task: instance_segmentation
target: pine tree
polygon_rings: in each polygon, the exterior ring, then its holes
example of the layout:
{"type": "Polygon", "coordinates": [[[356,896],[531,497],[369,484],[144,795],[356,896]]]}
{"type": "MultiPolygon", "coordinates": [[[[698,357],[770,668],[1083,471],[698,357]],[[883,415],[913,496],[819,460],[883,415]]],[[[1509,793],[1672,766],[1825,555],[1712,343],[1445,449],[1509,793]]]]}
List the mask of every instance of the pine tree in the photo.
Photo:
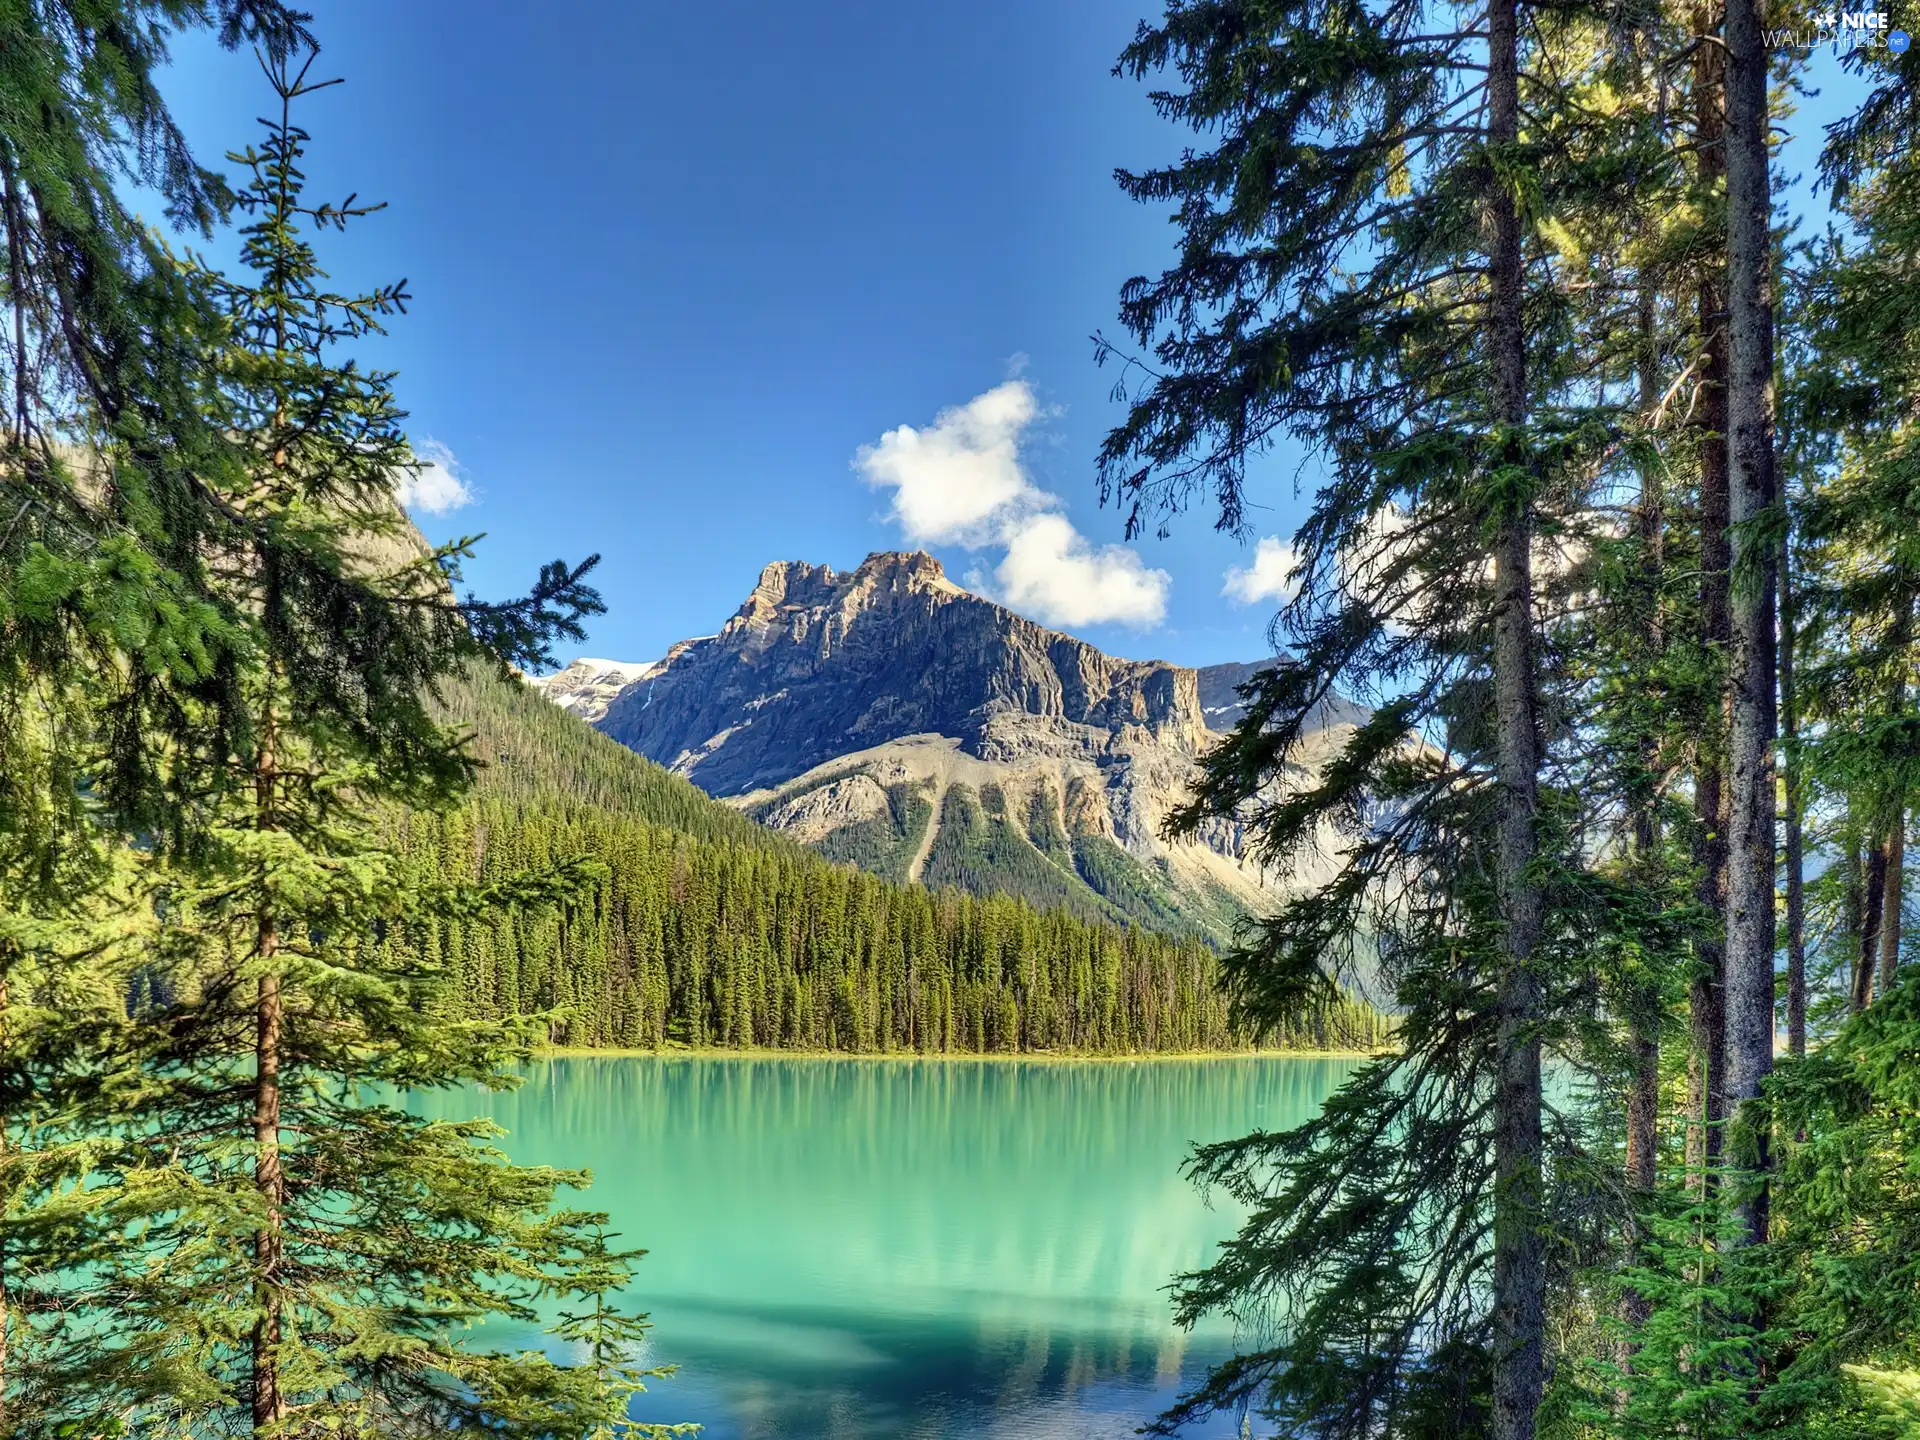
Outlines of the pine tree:
{"type": "Polygon", "coordinates": [[[95,1063],[60,1087],[66,1129],[92,1156],[83,1259],[47,1282],[44,1364],[28,1386],[46,1426],[169,1422],[195,1434],[240,1425],[257,1435],[438,1433],[467,1423],[540,1436],[605,1413],[607,1391],[594,1372],[461,1341],[458,1330],[491,1317],[533,1321],[541,1302],[625,1278],[588,1215],[553,1209],[557,1190],[585,1181],[575,1172],[514,1169],[490,1146],[488,1125],[429,1123],[404,1108],[406,1091],[459,1084],[506,1085],[533,1037],[527,1024],[450,1023],[436,1000],[445,982],[418,951],[385,943],[402,916],[459,920],[500,904],[552,907],[579,885],[566,866],[483,889],[414,884],[379,840],[378,803],[441,807],[469,780],[472,760],[426,710],[435,680],[493,648],[522,656],[598,602],[565,566],[521,607],[462,608],[445,589],[446,553],[418,547],[393,501],[393,476],[410,462],[389,377],[335,356],[403,304],[398,285],[358,296],[330,293],[305,232],[343,225],[368,208],[304,203],[294,102],[311,94],[311,54],[265,58],[282,109],[263,146],[232,158],[247,171],[244,281],[192,267],[189,277],[227,317],[219,421],[244,458],[220,497],[237,524],[206,567],[222,601],[248,622],[246,661],[235,676],[246,719],[224,773],[202,774],[204,843],[190,854],[156,856],[141,876],[156,918],[127,937],[125,968],[164,980],[165,999],[129,1014],[100,1010],[69,1028],[95,1063]]]}
{"type": "Polygon", "coordinates": [[[1733,597],[1729,687],[1732,700],[1729,751],[1728,892],[1726,914],[1726,1097],[1744,1178],[1739,1202],[1748,1244],[1766,1240],[1769,1126],[1761,1100],[1762,1081],[1771,1069],[1775,1028],[1775,800],[1776,574],[1773,294],[1772,192],[1769,173],[1771,52],[1764,35],[1765,18],[1758,0],[1726,0],[1724,34],[1727,56],[1728,454],[1733,597]]]}
{"type": "Polygon", "coordinates": [[[16,6],[0,18],[0,87],[8,101],[0,133],[0,228],[6,233],[0,296],[0,1425],[16,1366],[16,1300],[31,1281],[53,1191],[87,1165],[85,1149],[41,1145],[33,1125],[36,1076],[71,1059],[48,1044],[47,1015],[116,1004],[115,983],[96,963],[127,897],[123,841],[129,827],[165,841],[193,828],[178,793],[168,795],[166,751],[193,736],[181,709],[187,700],[220,704],[239,631],[207,591],[198,546],[223,520],[192,469],[220,460],[224,439],[207,421],[193,349],[201,318],[155,240],[124,205],[117,183],[136,178],[161,195],[177,225],[204,230],[224,215],[229,196],[219,179],[196,163],[166,107],[156,79],[170,32],[212,28],[229,49],[246,39],[277,52],[302,37],[304,17],[273,0],[135,3],[16,6]]]}
{"type": "Polygon", "coordinates": [[[1202,1150],[1195,1173],[1256,1207],[1218,1266],[1187,1280],[1180,1313],[1252,1314],[1284,1295],[1303,1301],[1279,1344],[1225,1366],[1162,1423],[1253,1400],[1278,1421],[1332,1434],[1455,1433],[1471,1424],[1531,1436],[1543,1389],[1549,1251],[1577,1252],[1592,1205],[1570,1137],[1544,1127],[1540,1051],[1570,1038],[1571,1002],[1630,906],[1627,891],[1582,875],[1580,748],[1571,729],[1580,561],[1541,562],[1579,549],[1625,413],[1611,316],[1621,277],[1588,278],[1576,236],[1593,216],[1633,211],[1639,186],[1661,183],[1666,159],[1631,106],[1573,103],[1621,89],[1609,16],[1495,6],[1483,23],[1445,7],[1178,3],[1122,57],[1126,71],[1173,70],[1184,88],[1154,95],[1161,113],[1216,138],[1172,167],[1121,180],[1135,198],[1176,202],[1183,246],[1174,269],[1127,285],[1121,311],[1150,375],[1102,452],[1102,482],[1136,528],[1207,492],[1223,529],[1241,530],[1254,459],[1280,433],[1297,436],[1325,468],[1309,517],[1296,535],[1298,595],[1278,621],[1293,650],[1248,690],[1248,718],[1214,757],[1185,823],[1248,814],[1265,858],[1280,864],[1336,826],[1346,868],[1319,892],[1293,902],[1224,963],[1239,1014],[1256,1024],[1277,1022],[1353,961],[1362,936],[1397,984],[1402,1052],[1362,1071],[1315,1125],[1202,1150]],[[1316,785],[1272,794],[1311,711],[1334,687],[1378,701],[1375,715],[1316,785]]]}

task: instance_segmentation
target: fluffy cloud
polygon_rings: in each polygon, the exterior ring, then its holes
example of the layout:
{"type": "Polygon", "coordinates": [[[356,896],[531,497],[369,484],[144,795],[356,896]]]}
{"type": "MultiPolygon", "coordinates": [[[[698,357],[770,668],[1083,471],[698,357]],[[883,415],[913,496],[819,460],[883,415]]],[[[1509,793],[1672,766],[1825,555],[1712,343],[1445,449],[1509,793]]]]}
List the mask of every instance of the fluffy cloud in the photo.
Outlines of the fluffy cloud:
{"type": "Polygon", "coordinates": [[[1148,568],[1136,552],[1116,544],[1095,547],[1079,534],[1064,515],[1049,513],[1029,517],[1008,536],[1005,556],[995,572],[1004,599],[1013,608],[1066,626],[1115,621],[1139,627],[1155,626],[1164,618],[1170,578],[1166,571],[1148,568]]]}
{"type": "Polygon", "coordinates": [[[1258,543],[1251,563],[1247,566],[1229,568],[1225,573],[1222,594],[1243,606],[1263,601],[1284,602],[1292,599],[1297,587],[1290,577],[1299,559],[1291,545],[1276,537],[1263,537],[1258,543]]]}
{"type": "Polygon", "coordinates": [[[914,544],[961,544],[973,549],[994,541],[1008,520],[1052,499],[1031,487],[1019,465],[1018,438],[1040,413],[1034,394],[1023,380],[1011,380],[959,406],[941,411],[925,431],[905,424],[886,432],[877,444],[860,448],[854,464],[870,485],[894,490],[891,517],[901,528],[907,541],[914,544]]]}
{"type": "Polygon", "coordinates": [[[395,487],[398,499],[407,510],[436,516],[448,514],[473,502],[478,497],[459,472],[460,468],[452,452],[438,441],[426,440],[415,448],[419,463],[417,470],[402,475],[395,487]]]}
{"type": "Polygon", "coordinates": [[[941,411],[925,430],[902,424],[858,451],[853,466],[869,485],[892,493],[889,516],[911,545],[957,544],[971,551],[997,547],[1005,553],[993,572],[1001,600],[1047,623],[1078,626],[1113,621],[1146,628],[1163,620],[1170,580],[1165,571],[1148,568],[1135,552],[1120,545],[1094,546],[1072,525],[1059,498],[1032,485],[1020,461],[1020,439],[1043,413],[1030,384],[1016,377],[958,406],[941,411]]]}

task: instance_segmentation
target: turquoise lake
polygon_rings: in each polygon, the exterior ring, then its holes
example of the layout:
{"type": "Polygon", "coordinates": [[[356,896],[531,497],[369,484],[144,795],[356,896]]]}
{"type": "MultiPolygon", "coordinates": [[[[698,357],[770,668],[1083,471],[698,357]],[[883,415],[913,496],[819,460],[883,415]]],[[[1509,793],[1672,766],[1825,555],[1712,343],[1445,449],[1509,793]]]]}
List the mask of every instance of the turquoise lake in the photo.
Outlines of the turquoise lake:
{"type": "Polygon", "coordinates": [[[1311,1115],[1357,1061],[1273,1058],[1085,1063],[990,1061],[595,1057],[543,1061],[515,1094],[439,1096],[437,1114],[489,1113],[510,1131],[504,1146],[517,1162],[590,1166],[596,1178],[583,1203],[610,1211],[624,1243],[648,1248],[630,1299],[653,1316],[650,1361],[682,1367],[639,1401],[637,1419],[701,1421],[712,1440],[842,1440],[1128,1436],[1232,1346],[1224,1324],[1181,1333],[1170,1322],[1169,1277],[1204,1263],[1239,1218],[1223,1196],[1210,1205],[1179,1173],[1191,1143],[1293,1125],[1311,1115]]]}

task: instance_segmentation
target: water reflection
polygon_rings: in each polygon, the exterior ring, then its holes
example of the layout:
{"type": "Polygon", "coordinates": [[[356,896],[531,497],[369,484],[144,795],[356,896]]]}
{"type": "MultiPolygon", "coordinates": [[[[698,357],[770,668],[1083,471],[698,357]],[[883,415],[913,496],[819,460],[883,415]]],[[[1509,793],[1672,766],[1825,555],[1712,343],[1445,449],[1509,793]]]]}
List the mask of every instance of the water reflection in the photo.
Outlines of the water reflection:
{"type": "Polygon", "coordinates": [[[1167,1279],[1204,1261],[1238,1217],[1203,1203],[1177,1172],[1190,1143],[1298,1123],[1349,1073],[1353,1062],[1316,1059],[1101,1063],[571,1058],[542,1063],[515,1095],[443,1097],[434,1108],[449,1114],[488,1110],[511,1132],[506,1148],[522,1163],[586,1164],[596,1172],[590,1203],[611,1212],[626,1241],[649,1246],[636,1291],[657,1323],[653,1359],[683,1367],[635,1410],[646,1419],[701,1419],[715,1440],[976,1436],[1125,1436],[1225,1350],[1230,1337],[1216,1327],[1182,1335],[1168,1323],[1167,1279]]]}

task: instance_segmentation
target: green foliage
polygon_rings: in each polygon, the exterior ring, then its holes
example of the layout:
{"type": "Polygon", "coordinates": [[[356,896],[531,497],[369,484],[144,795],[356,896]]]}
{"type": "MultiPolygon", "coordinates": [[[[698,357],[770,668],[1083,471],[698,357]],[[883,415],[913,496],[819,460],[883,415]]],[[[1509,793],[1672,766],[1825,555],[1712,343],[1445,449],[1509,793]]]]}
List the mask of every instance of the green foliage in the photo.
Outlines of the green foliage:
{"type": "Polygon", "coordinates": [[[1585,1267],[1609,1260],[1632,1215],[1582,1101],[1550,1099],[1544,1073],[1616,1098],[1624,1087],[1628,1015],[1655,1017],[1670,993],[1663,970],[1693,957],[1675,933],[1685,891],[1679,865],[1623,865],[1627,787],[1649,788],[1643,753],[1617,751],[1599,697],[1618,652],[1598,643],[1596,612],[1616,645],[1647,612],[1620,582],[1621,506],[1651,450],[1635,413],[1633,300],[1685,167],[1661,130],[1646,49],[1659,24],[1652,9],[1520,5],[1509,73],[1494,31],[1511,7],[1171,0],[1120,55],[1118,73],[1157,82],[1150,103],[1192,141],[1159,167],[1117,176],[1128,196],[1168,208],[1178,241],[1164,269],[1122,287],[1119,318],[1134,354],[1103,336],[1095,355],[1118,366],[1126,413],[1100,451],[1102,496],[1124,509],[1130,534],[1168,526],[1198,501],[1218,527],[1248,538],[1264,454],[1284,435],[1318,467],[1272,665],[1241,690],[1246,716],[1212,756],[1177,826],[1237,825],[1257,860],[1314,882],[1235,936],[1221,973],[1243,1024],[1276,1027],[1362,973],[1395,993],[1398,1051],[1354,1076],[1314,1123],[1200,1151],[1195,1174],[1249,1207],[1239,1235],[1177,1290],[1182,1320],[1225,1313],[1251,1341],[1163,1418],[1163,1429],[1243,1406],[1277,1433],[1340,1437],[1534,1433],[1534,1395],[1559,1327],[1583,1324],[1585,1267]],[[1374,712],[1334,755],[1310,751],[1315,719],[1332,695],[1355,696],[1374,712]]]}
{"type": "Polygon", "coordinates": [[[1843,1369],[1866,1393],[1872,1404],[1892,1423],[1890,1433],[1899,1440],[1916,1440],[1920,1435],[1920,1373],[1909,1371],[1889,1371],[1868,1366],[1848,1365],[1843,1369]]]}
{"type": "Polygon", "coordinates": [[[1009,893],[1039,906],[1069,908],[1085,918],[1111,918],[1115,913],[1086,899],[1071,874],[1063,872],[1034,846],[1009,816],[1002,790],[992,785],[977,793],[971,786],[950,785],[943,798],[938,828],[921,877],[928,886],[950,886],[976,894],[1009,893]]]}
{"type": "MultiPolygon", "coordinates": [[[[1569,1433],[1663,1434],[1706,1440],[1730,1440],[1780,1428],[1795,1387],[1761,1384],[1762,1361],[1774,1362],[1790,1339],[1788,1330],[1755,1326],[1752,1317],[1774,1313],[1786,1287],[1775,1258],[1760,1248],[1738,1246],[1738,1227],[1726,1207],[1669,1191],[1647,1198],[1633,1262],[1618,1273],[1618,1285],[1642,1299],[1648,1311],[1644,1321],[1602,1326],[1610,1341],[1584,1373],[1586,1393],[1567,1404],[1569,1433]]],[[[1577,1366],[1563,1380],[1564,1390],[1576,1387],[1577,1366]]]]}
{"type": "Polygon", "coordinates": [[[700,1426],[651,1424],[631,1420],[629,1413],[633,1399],[647,1390],[646,1380],[671,1377],[675,1367],[643,1367],[631,1359],[651,1327],[646,1316],[623,1311],[612,1298],[644,1251],[614,1251],[607,1243],[616,1237],[605,1232],[604,1217],[595,1216],[594,1253],[601,1262],[599,1269],[575,1277],[574,1290],[584,1303],[581,1308],[564,1312],[549,1332],[585,1353],[581,1368],[593,1375],[606,1407],[586,1433],[585,1440],[665,1440],[669,1437],[697,1433],[700,1426]]]}
{"type": "Polygon", "coordinates": [[[1216,892],[1214,905],[1204,910],[1183,899],[1176,901],[1170,886],[1157,883],[1155,872],[1104,835],[1085,834],[1074,837],[1070,852],[1075,871],[1124,922],[1136,924],[1171,935],[1213,940],[1216,936],[1229,935],[1243,912],[1225,892],[1216,892]]]}
{"type": "Polygon", "coordinates": [[[815,848],[832,861],[848,863],[897,885],[908,883],[912,862],[934,817],[932,804],[919,786],[897,783],[887,787],[888,809],[886,814],[835,830],[818,842],[815,848]]]}

